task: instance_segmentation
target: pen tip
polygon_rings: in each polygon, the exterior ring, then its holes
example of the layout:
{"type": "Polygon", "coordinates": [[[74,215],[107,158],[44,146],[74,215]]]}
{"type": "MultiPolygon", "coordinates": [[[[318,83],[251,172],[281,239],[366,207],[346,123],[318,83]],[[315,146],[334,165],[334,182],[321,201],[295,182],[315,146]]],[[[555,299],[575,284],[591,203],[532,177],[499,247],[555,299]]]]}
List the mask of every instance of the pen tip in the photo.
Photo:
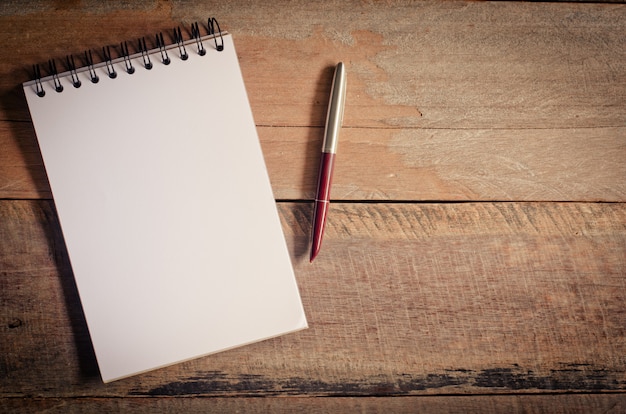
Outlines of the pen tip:
{"type": "Polygon", "coordinates": [[[310,263],[312,263],[317,256],[319,252],[319,244],[312,246],[311,250],[310,259],[310,263]]]}

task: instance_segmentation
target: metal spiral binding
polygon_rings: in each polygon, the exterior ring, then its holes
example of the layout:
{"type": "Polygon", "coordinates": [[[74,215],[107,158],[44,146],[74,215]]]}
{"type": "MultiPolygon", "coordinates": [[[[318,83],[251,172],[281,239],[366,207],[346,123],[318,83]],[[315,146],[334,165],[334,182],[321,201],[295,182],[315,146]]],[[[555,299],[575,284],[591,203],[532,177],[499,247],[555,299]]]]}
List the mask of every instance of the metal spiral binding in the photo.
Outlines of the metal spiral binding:
{"type": "Polygon", "coordinates": [[[221,30],[218,21],[214,18],[210,18],[209,17],[207,26],[209,34],[210,35],[215,35],[214,38],[215,46],[217,51],[223,51],[224,46],[223,45],[223,39],[221,30]],[[220,44],[218,44],[217,37],[215,30],[215,26],[217,26],[218,36],[219,34],[220,40],[220,44]]]}
{"type": "Polygon", "coordinates": [[[91,50],[83,52],[85,53],[85,60],[86,60],[89,73],[90,77],[92,83],[97,83],[99,82],[99,78],[96,72],[94,67],[92,54],[91,50]]]}
{"type": "Polygon", "coordinates": [[[181,59],[183,60],[187,60],[189,56],[188,56],[184,43],[184,41],[180,27],[176,27],[178,28],[174,28],[174,41],[177,43],[180,54],[181,59]]]}
{"type": "Polygon", "coordinates": [[[82,84],[79,78],[78,77],[78,72],[77,74],[74,58],[72,55],[68,55],[67,57],[66,55],[67,67],[69,68],[71,76],[72,83],[75,88],[79,88],[82,84]]]}
{"type": "Polygon", "coordinates": [[[197,22],[194,22],[191,27],[191,33],[196,42],[196,43],[198,50],[198,54],[203,57],[206,53],[206,49],[205,49],[203,44],[201,38],[199,27],[197,22]]]}
{"type": "Polygon", "coordinates": [[[126,41],[121,43],[120,42],[120,46],[127,73],[129,74],[133,74],[135,72],[135,68],[133,66],[131,61],[127,43],[126,41]]]}
{"type": "Polygon", "coordinates": [[[161,32],[156,35],[156,41],[157,47],[158,47],[161,54],[162,61],[165,65],[169,65],[171,61],[168,55],[167,51],[165,47],[165,43],[163,39],[163,35],[161,32]]]}
{"type": "Polygon", "coordinates": [[[144,62],[144,67],[148,70],[152,69],[153,66],[147,49],[146,44],[145,38],[142,37],[139,41],[138,43],[139,45],[139,49],[142,56],[143,64],[144,62]]]}
{"type": "MultiPolygon", "coordinates": [[[[126,41],[120,43],[120,53],[115,61],[115,65],[123,61],[127,74],[133,74],[136,70],[132,60],[141,56],[144,68],[148,70],[153,69],[153,63],[151,59],[151,53],[160,54],[162,64],[170,65],[171,60],[168,54],[168,47],[165,42],[163,34],[159,32],[156,36],[156,48],[148,50],[145,38],[138,39],[136,54],[132,56],[126,41]]],[[[73,55],[66,55],[65,66],[68,72],[62,74],[63,78],[68,77],[73,86],[77,88],[83,86],[78,73],[87,72],[92,83],[98,83],[99,79],[91,50],[85,50],[84,55],[84,61],[85,66],[81,69],[77,68],[75,59],[73,55]]],[[[224,51],[224,41],[219,24],[215,18],[209,18],[206,27],[209,36],[213,36],[216,51],[224,51]]],[[[108,78],[115,79],[118,75],[115,69],[114,60],[111,53],[111,46],[104,46],[102,50],[103,61],[96,67],[106,67],[108,78]]],[[[191,26],[191,39],[195,41],[198,56],[206,56],[207,50],[203,43],[199,24],[195,21],[191,26]]],[[[179,52],[181,60],[188,60],[189,56],[180,26],[173,29],[173,39],[179,52]]],[[[55,60],[51,59],[48,63],[48,79],[52,78],[54,90],[60,93],[64,89],[59,74],[55,60]]],[[[34,81],[34,88],[37,96],[44,97],[46,92],[42,81],[43,77],[39,65],[33,65],[34,81]]],[[[188,46],[191,41],[187,41],[188,46]]]]}
{"type": "Polygon", "coordinates": [[[113,65],[110,50],[110,46],[105,46],[107,47],[103,47],[103,53],[108,74],[109,78],[113,79],[117,77],[117,73],[113,65]]]}
{"type": "Polygon", "coordinates": [[[41,73],[39,65],[33,65],[33,69],[35,76],[35,89],[37,96],[42,97],[46,96],[45,95],[45,91],[42,84],[41,79],[41,73]]]}
{"type": "Polygon", "coordinates": [[[63,87],[58,76],[58,74],[56,64],[54,60],[49,60],[49,70],[53,78],[55,92],[61,92],[63,91],[63,87]]]}

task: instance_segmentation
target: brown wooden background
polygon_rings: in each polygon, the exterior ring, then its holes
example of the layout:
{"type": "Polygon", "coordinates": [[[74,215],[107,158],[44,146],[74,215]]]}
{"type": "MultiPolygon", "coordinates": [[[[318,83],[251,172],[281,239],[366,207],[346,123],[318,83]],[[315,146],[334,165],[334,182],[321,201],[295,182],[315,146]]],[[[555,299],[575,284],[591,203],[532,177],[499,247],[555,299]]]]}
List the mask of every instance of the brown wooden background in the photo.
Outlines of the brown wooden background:
{"type": "Polygon", "coordinates": [[[0,412],[273,412],[277,411],[334,412],[358,411],[373,412],[626,412],[626,73],[626,5],[616,4],[499,2],[303,1],[252,2],[248,1],[4,1],[0,8],[0,412]],[[141,37],[211,16],[233,35],[310,326],[307,330],[105,385],[101,384],[21,84],[32,77],[30,66],[141,37]],[[333,202],[322,252],[313,265],[308,263],[307,246],[323,127],[333,64],[344,60],[349,75],[347,104],[332,194],[333,202]]]}

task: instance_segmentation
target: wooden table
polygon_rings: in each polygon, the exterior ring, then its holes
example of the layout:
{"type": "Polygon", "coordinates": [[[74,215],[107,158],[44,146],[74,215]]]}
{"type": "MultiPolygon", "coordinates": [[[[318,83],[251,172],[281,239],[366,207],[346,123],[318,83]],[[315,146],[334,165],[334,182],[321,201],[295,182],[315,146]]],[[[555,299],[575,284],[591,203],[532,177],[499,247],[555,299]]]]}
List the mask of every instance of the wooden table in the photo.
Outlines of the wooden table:
{"type": "Polygon", "coordinates": [[[209,411],[270,412],[345,412],[626,411],[626,5],[614,4],[442,2],[309,2],[187,1],[91,2],[43,1],[2,3],[0,11],[0,412],[205,412],[209,411]],[[310,329],[104,385],[100,381],[54,206],[21,87],[33,65],[166,30],[214,16],[234,37],[310,329]],[[322,253],[312,265],[308,263],[307,249],[320,148],[333,64],[344,60],[349,75],[346,111],[332,193],[333,201],[322,253]]]}

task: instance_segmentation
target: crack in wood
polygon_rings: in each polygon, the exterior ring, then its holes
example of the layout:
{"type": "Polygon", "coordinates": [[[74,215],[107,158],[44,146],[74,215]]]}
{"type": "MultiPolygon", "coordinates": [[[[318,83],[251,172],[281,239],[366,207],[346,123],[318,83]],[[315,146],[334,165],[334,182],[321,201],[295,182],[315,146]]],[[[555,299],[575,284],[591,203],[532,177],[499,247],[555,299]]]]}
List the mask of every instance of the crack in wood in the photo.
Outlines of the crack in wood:
{"type": "Polygon", "coordinates": [[[161,385],[145,391],[138,389],[130,390],[129,395],[170,396],[195,395],[222,395],[233,393],[240,395],[322,395],[383,396],[416,394],[428,391],[445,389],[446,393],[466,392],[468,388],[487,389],[491,392],[524,391],[590,391],[607,390],[614,391],[626,389],[626,381],[622,372],[618,372],[602,367],[594,367],[588,364],[563,364],[561,369],[554,369],[543,375],[515,364],[511,367],[497,367],[480,370],[456,369],[422,375],[406,373],[402,373],[391,378],[385,375],[373,375],[360,380],[349,379],[330,381],[300,377],[291,377],[280,379],[275,379],[262,375],[247,374],[241,375],[233,375],[220,371],[209,371],[200,376],[195,376],[161,385]]]}

